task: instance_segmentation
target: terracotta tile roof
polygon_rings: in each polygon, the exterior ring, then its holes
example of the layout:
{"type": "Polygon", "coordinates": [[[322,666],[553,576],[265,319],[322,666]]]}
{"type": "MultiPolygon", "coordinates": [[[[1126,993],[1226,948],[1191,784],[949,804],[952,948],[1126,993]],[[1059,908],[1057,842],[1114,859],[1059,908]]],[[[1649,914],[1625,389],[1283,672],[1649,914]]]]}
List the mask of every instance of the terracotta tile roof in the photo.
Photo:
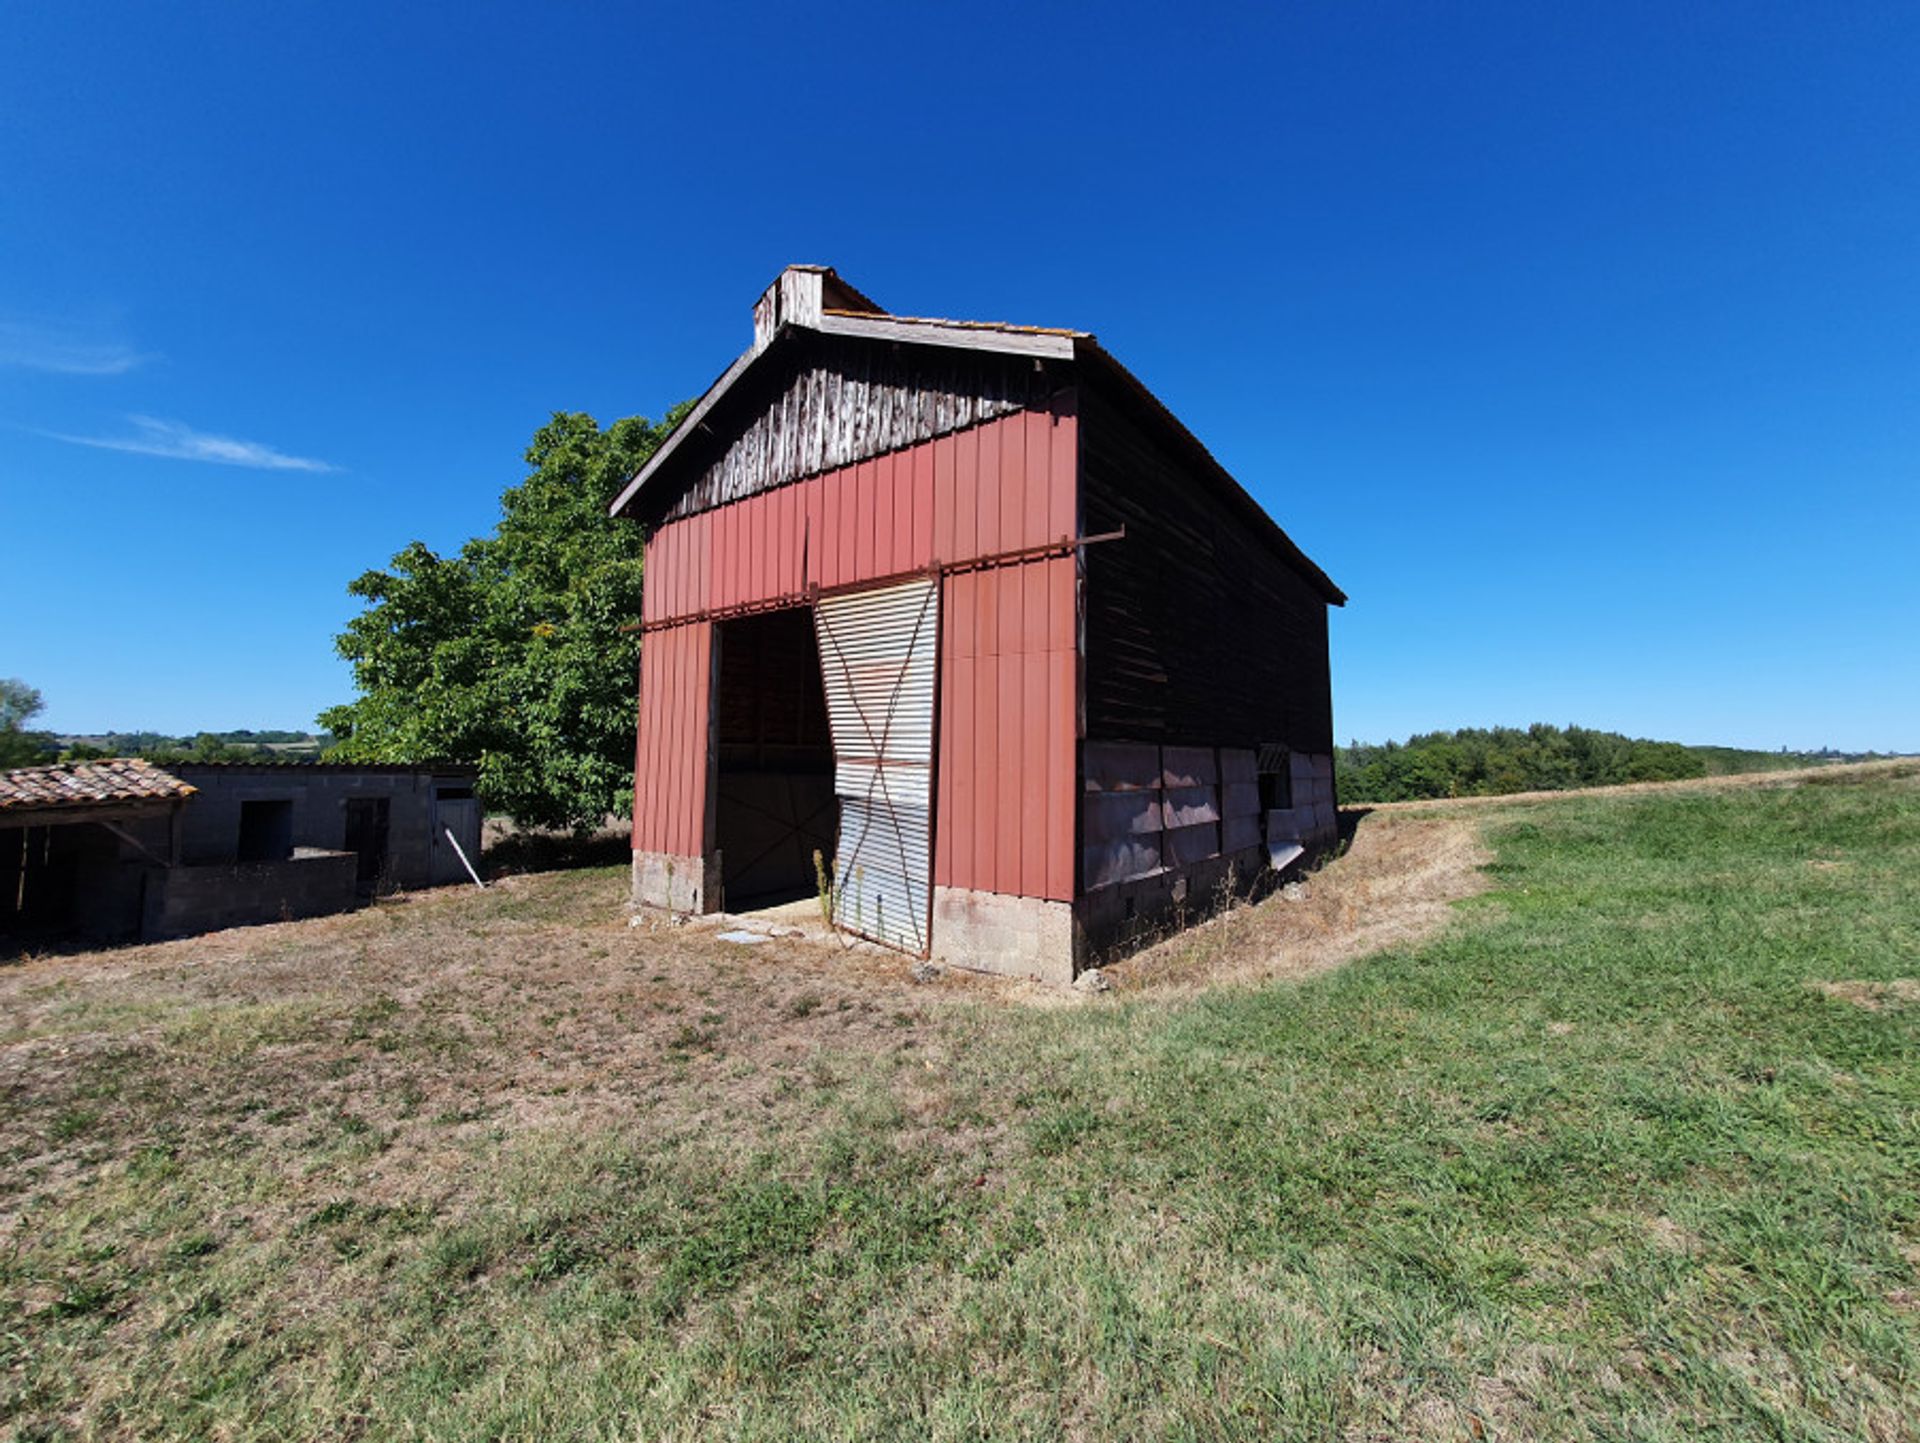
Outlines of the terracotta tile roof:
{"type": "Polygon", "coordinates": [[[197,789],[148,762],[136,759],[112,759],[10,770],[0,774],[0,813],[165,801],[192,796],[197,789]]]}

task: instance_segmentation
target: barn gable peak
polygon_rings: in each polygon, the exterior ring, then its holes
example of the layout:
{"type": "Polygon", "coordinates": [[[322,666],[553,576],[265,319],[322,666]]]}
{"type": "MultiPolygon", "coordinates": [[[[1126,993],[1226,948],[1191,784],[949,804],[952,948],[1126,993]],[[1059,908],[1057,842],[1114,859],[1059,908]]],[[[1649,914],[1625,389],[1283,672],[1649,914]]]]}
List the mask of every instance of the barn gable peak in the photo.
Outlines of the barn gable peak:
{"type": "Polygon", "coordinates": [[[788,265],[753,305],[754,352],[766,349],[784,323],[816,329],[827,310],[881,316],[888,313],[838,275],[830,266],[806,264],[788,265]]]}

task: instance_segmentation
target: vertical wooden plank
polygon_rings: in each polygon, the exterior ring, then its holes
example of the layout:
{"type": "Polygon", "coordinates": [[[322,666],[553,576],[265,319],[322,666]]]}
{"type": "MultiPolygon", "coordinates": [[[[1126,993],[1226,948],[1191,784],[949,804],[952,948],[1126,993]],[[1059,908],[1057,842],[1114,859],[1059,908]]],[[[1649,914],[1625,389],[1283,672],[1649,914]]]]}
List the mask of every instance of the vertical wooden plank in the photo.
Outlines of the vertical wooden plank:
{"type": "Polygon", "coordinates": [[[856,568],[852,580],[867,580],[879,574],[876,568],[876,526],[877,466],[873,460],[858,462],[855,471],[857,489],[853,515],[857,528],[855,540],[856,568]]]}
{"type": "Polygon", "coordinates": [[[679,578],[680,614],[684,616],[698,610],[698,594],[696,586],[698,575],[697,552],[694,543],[698,525],[698,517],[679,523],[677,540],[678,552],[676,571],[679,578]]]}
{"type": "Polygon", "coordinates": [[[859,525],[857,472],[849,466],[834,473],[831,494],[833,498],[831,526],[835,535],[835,584],[847,584],[858,576],[860,530],[859,525]]]}
{"type": "Polygon", "coordinates": [[[703,858],[708,842],[706,823],[712,701],[713,626],[710,621],[693,626],[694,680],[694,701],[691,731],[692,746],[688,764],[691,786],[687,855],[703,858]]]}
{"type": "Polygon", "coordinates": [[[660,590],[658,579],[658,530],[647,537],[643,549],[643,563],[642,620],[643,624],[651,623],[658,615],[660,590]]]}
{"type": "Polygon", "coordinates": [[[723,593],[716,601],[722,606],[737,605],[746,595],[745,558],[745,530],[742,511],[738,505],[731,504],[720,509],[715,513],[723,527],[718,544],[725,559],[726,581],[723,593]]]}
{"type": "Polygon", "coordinates": [[[955,492],[953,548],[951,556],[943,557],[943,561],[956,562],[979,556],[979,432],[970,429],[954,437],[954,484],[955,492]]]}
{"type": "MultiPolygon", "coordinates": [[[[646,845],[641,838],[641,808],[647,804],[647,637],[642,634],[639,643],[639,663],[634,670],[634,814],[628,818],[628,846],[637,852],[646,845]]],[[[641,593],[641,604],[645,605],[645,593],[641,593]]]]}
{"type": "Polygon", "coordinates": [[[975,542],[977,555],[989,555],[1004,549],[1001,540],[1001,497],[1000,482],[1003,442],[996,422],[970,433],[977,438],[977,465],[975,485],[978,526],[975,542]]]}
{"type": "Polygon", "coordinates": [[[766,540],[765,573],[763,579],[764,595],[771,600],[785,595],[785,556],[784,501],[790,487],[782,487],[767,493],[761,498],[766,514],[765,528],[766,540]]]}
{"type": "Polygon", "coordinates": [[[1053,396],[1050,438],[1048,538],[1082,535],[1079,517],[1078,437],[1077,393],[1067,387],[1053,396]]]}
{"type": "Polygon", "coordinates": [[[673,852],[673,832],[678,782],[675,751],[677,698],[674,694],[680,682],[678,663],[680,628],[670,628],[658,634],[661,641],[661,692],[658,716],[661,724],[660,753],[657,774],[661,793],[659,811],[660,851],[673,852]]]}
{"type": "Polygon", "coordinates": [[[650,829],[653,782],[651,751],[653,739],[656,734],[651,715],[651,708],[656,690],[650,674],[659,650],[653,633],[642,637],[637,683],[637,737],[635,771],[635,807],[633,845],[636,850],[651,849],[650,829]]]}
{"type": "Polygon", "coordinates": [[[827,472],[821,478],[820,527],[815,539],[821,557],[820,586],[827,587],[836,585],[840,579],[839,555],[842,541],[841,512],[838,497],[841,472],[827,472]]]}
{"type": "Polygon", "coordinates": [[[954,815],[953,785],[957,768],[954,757],[957,658],[954,635],[954,594],[956,577],[943,579],[940,589],[940,691],[939,745],[936,755],[933,876],[934,886],[951,886],[954,815]]]}
{"type": "Polygon", "coordinates": [[[745,536],[746,577],[739,600],[743,602],[752,602],[766,595],[765,569],[766,552],[764,495],[756,495],[736,505],[742,511],[745,536]]]}
{"type": "Polygon", "coordinates": [[[976,690],[978,663],[972,645],[977,601],[973,576],[955,575],[947,580],[954,634],[953,696],[944,709],[943,743],[945,784],[948,788],[947,820],[940,829],[950,838],[946,885],[967,888],[976,886],[974,862],[980,782],[977,766],[976,690]]]}
{"type": "Polygon", "coordinates": [[[790,485],[782,488],[779,493],[781,499],[780,522],[781,552],[780,589],[782,596],[790,598],[799,591],[800,533],[798,521],[800,496],[799,487],[790,485]]]}
{"type": "Polygon", "coordinates": [[[688,520],[674,524],[674,541],[673,572],[675,580],[675,616],[683,616],[694,609],[692,538],[693,526],[688,520]]]}
{"type": "Polygon", "coordinates": [[[999,737],[999,681],[996,653],[998,630],[996,589],[990,583],[991,573],[974,573],[976,655],[974,729],[974,843],[970,885],[992,891],[994,884],[994,852],[998,837],[998,790],[1003,760],[999,737]]]}
{"type": "Polygon", "coordinates": [[[824,518],[823,502],[824,490],[822,478],[815,476],[802,483],[804,489],[801,545],[804,561],[801,578],[802,586],[808,589],[820,585],[823,574],[824,518]]]}
{"type": "Polygon", "coordinates": [[[934,495],[934,526],[932,544],[932,559],[944,563],[951,562],[957,554],[955,536],[956,508],[955,466],[958,442],[951,435],[934,440],[931,447],[932,480],[934,495]]]}
{"type": "MultiPolygon", "coordinates": [[[[1037,544],[1027,505],[1029,478],[1029,434],[1035,414],[1023,411],[993,423],[1001,434],[1000,550],[1014,550],[1037,544]]],[[[1032,469],[1036,487],[1044,478],[1038,467],[1032,469]]]]}
{"type": "Polygon", "coordinates": [[[687,557],[684,564],[687,569],[687,611],[705,610],[708,595],[712,595],[712,585],[707,581],[712,563],[712,544],[708,539],[712,533],[712,512],[707,511],[687,520],[687,557]]]}
{"type": "Polygon", "coordinates": [[[1030,783],[1039,780],[1029,775],[1036,758],[1029,757],[1023,748],[1027,737],[1023,720],[1023,672],[1020,649],[1023,573],[1030,568],[1013,565],[984,573],[997,595],[997,637],[998,719],[996,729],[1001,768],[996,790],[998,798],[997,836],[999,840],[995,866],[995,890],[1017,894],[1020,890],[1022,839],[1021,794],[1030,783]]]}
{"type": "Polygon", "coordinates": [[[716,563],[716,572],[713,583],[708,589],[710,599],[713,605],[722,606],[730,604],[732,590],[736,583],[738,563],[738,550],[734,542],[738,513],[729,507],[722,507],[711,513],[710,533],[712,541],[709,549],[716,563]]]}
{"type": "Polygon", "coordinates": [[[1021,619],[1018,648],[1022,654],[1036,654],[1048,649],[1052,637],[1051,620],[1052,593],[1051,582],[1052,560],[1037,560],[1014,568],[1018,575],[1022,598],[1021,619]]]}
{"type": "Polygon", "coordinates": [[[676,543],[676,522],[662,527],[656,538],[659,555],[660,608],[659,617],[662,621],[671,619],[677,610],[676,543]]]}
{"type": "Polygon", "coordinates": [[[872,576],[890,576],[904,568],[896,563],[897,537],[895,526],[895,481],[897,456],[891,455],[879,458],[871,464],[875,480],[872,506],[875,541],[872,576]]]}
{"type": "Polygon", "coordinates": [[[676,732],[676,750],[675,829],[673,850],[676,855],[687,855],[691,849],[688,844],[690,828],[691,784],[690,754],[692,749],[691,732],[695,707],[694,691],[696,684],[693,663],[693,625],[677,628],[679,679],[673,704],[676,732]]]}
{"type": "Polygon", "coordinates": [[[654,850],[657,789],[654,757],[658,733],[654,712],[658,692],[657,669],[660,649],[657,643],[659,632],[643,638],[639,685],[639,741],[635,785],[636,805],[635,846],[639,849],[654,850]]]}
{"type": "Polygon", "coordinates": [[[934,452],[932,446],[924,444],[914,448],[912,473],[914,527],[911,564],[917,569],[930,565],[935,555],[936,504],[933,465],[934,452]]]}
{"type": "Polygon", "coordinates": [[[1017,660],[1022,672],[1022,769],[1019,775],[1021,860],[1019,891],[1022,896],[1041,898],[1050,896],[1048,871],[1050,839],[1047,804],[1056,784],[1051,745],[1051,715],[1047,703],[1049,658],[1044,651],[1023,651],[1017,660]]]}
{"type": "Polygon", "coordinates": [[[1046,656],[1046,895],[1060,903],[1073,901],[1073,879],[1078,860],[1073,843],[1073,808],[1079,805],[1079,780],[1073,767],[1073,651],[1047,651],[1046,656]]]}

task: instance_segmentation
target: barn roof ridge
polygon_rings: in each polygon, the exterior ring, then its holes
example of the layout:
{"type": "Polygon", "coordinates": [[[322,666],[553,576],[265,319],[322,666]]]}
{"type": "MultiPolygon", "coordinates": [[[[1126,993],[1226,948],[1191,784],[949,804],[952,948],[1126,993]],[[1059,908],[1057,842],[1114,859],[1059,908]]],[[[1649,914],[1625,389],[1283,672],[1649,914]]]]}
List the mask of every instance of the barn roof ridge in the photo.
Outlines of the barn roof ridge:
{"type": "Polygon", "coordinates": [[[1103,370],[1219,484],[1245,519],[1268,537],[1331,605],[1344,605],[1347,596],[1158,396],[1100,344],[1094,332],[1011,323],[894,315],[882,310],[826,265],[787,266],[756,308],[756,341],[711,384],[682,421],[628,483],[608,509],[613,517],[625,512],[649,481],[664,469],[684,438],[699,431],[710,413],[759,360],[798,333],[937,346],[1094,364],[1103,370]],[[831,286],[855,299],[855,306],[821,304],[792,316],[781,311],[776,298],[786,277],[797,271],[822,277],[822,300],[831,286]]]}

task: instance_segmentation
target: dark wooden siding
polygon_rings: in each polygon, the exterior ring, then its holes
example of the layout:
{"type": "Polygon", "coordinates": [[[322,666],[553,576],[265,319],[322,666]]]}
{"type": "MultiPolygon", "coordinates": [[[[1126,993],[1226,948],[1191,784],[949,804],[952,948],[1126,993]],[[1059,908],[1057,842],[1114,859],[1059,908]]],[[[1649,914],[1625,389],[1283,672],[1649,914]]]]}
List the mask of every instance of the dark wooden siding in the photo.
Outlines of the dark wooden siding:
{"type": "Polygon", "coordinates": [[[688,459],[698,472],[665,513],[671,520],[685,517],[808,477],[902,449],[1031,407],[1046,409],[1049,395],[1061,383],[1028,357],[824,338],[795,347],[793,356],[735,402],[728,418],[709,418],[708,426],[732,439],[688,459]]]}
{"type": "Polygon", "coordinates": [[[1280,741],[1299,752],[1332,751],[1326,603],[1313,587],[1190,472],[1192,466],[1092,385],[1082,386],[1082,505],[1084,530],[1091,535],[1126,526],[1126,539],[1087,548],[1084,723],[1088,739],[1245,748],[1280,741]]]}

